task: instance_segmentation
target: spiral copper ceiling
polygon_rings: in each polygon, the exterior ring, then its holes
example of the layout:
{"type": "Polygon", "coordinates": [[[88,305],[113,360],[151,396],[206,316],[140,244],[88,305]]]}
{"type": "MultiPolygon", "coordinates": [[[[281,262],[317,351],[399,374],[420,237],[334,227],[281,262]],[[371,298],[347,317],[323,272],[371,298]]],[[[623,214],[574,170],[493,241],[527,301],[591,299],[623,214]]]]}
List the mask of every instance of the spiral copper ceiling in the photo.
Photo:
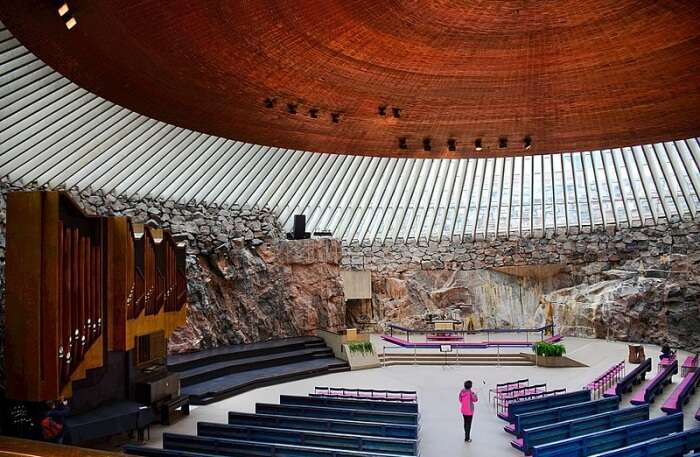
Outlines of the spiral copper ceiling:
{"type": "Polygon", "coordinates": [[[68,31],[51,0],[3,0],[0,4],[0,19],[29,50],[79,85],[125,107],[178,126],[228,138],[272,146],[314,151],[398,157],[437,157],[498,156],[598,149],[700,136],[700,2],[696,0],[401,0],[260,0],[250,1],[66,0],[78,24],[68,31]],[[483,150],[475,151],[475,140],[481,139],[483,150]],[[525,151],[526,137],[533,147],[525,151]]]}

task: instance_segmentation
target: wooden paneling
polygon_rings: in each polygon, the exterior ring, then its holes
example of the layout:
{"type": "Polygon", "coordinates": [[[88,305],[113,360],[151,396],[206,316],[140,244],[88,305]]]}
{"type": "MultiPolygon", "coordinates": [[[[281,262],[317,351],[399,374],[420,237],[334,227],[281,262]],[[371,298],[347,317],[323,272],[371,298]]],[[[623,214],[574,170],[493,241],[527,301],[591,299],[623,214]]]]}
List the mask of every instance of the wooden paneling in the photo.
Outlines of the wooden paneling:
{"type": "Polygon", "coordinates": [[[590,150],[700,136],[700,2],[693,0],[577,0],[537,1],[417,0],[413,1],[327,0],[188,1],[185,7],[164,7],[162,0],[144,0],[128,7],[117,1],[75,1],[78,25],[69,31],[48,2],[9,0],[0,2],[0,17],[16,37],[43,61],[83,87],[136,112],[192,130],[287,149],[388,156],[445,157],[524,155],[523,137],[532,136],[531,153],[590,150]],[[474,151],[474,139],[483,138],[484,151],[474,151]],[[431,138],[432,150],[423,151],[423,138],[431,138]],[[508,147],[498,148],[500,136],[508,137],[508,147]],[[457,141],[454,153],[447,150],[450,137],[457,141]],[[407,139],[407,149],[398,149],[401,136],[407,139]],[[401,109],[399,118],[393,116],[393,107],[401,109]],[[340,114],[338,124],[332,121],[334,112],[340,114]]]}
{"type": "Polygon", "coordinates": [[[0,446],[5,456],[22,457],[125,457],[124,453],[116,453],[84,448],[72,446],[60,445],[51,443],[0,436],[0,446]]]}

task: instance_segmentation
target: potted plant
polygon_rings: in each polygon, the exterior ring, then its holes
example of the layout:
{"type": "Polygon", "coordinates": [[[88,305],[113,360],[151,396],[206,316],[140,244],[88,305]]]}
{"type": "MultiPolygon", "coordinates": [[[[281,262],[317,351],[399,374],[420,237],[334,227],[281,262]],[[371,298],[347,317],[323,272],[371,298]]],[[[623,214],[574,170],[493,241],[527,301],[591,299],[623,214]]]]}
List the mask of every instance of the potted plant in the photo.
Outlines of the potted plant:
{"type": "Polygon", "coordinates": [[[563,356],[566,354],[566,350],[563,344],[544,342],[546,341],[540,341],[532,345],[532,349],[535,354],[534,358],[536,365],[546,367],[581,366],[575,361],[576,365],[570,364],[574,361],[563,356]]]}
{"type": "Polygon", "coordinates": [[[364,342],[353,342],[348,344],[348,349],[351,354],[359,354],[363,355],[368,354],[373,354],[374,352],[371,342],[366,341],[364,342]]]}

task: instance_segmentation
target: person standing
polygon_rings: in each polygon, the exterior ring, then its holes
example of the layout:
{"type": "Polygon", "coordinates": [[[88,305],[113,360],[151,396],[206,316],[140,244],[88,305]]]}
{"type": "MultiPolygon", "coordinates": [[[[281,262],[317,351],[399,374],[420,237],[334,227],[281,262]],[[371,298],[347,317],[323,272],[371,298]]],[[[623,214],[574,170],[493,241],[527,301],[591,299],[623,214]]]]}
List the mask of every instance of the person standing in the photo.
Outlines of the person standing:
{"type": "Polygon", "coordinates": [[[463,416],[464,422],[465,442],[471,442],[470,434],[474,410],[474,405],[478,400],[476,393],[472,391],[472,381],[468,380],[464,384],[464,389],[460,391],[459,395],[460,409],[461,413],[463,416]]]}

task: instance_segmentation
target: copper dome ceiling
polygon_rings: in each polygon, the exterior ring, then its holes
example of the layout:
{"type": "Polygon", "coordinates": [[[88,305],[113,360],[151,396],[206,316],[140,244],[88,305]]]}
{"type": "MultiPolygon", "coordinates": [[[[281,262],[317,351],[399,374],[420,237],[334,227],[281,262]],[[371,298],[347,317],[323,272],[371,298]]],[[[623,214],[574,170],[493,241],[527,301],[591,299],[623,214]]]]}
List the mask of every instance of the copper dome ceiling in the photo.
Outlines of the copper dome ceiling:
{"type": "Polygon", "coordinates": [[[228,138],[278,147],[326,152],[413,157],[494,156],[597,149],[700,136],[700,0],[499,0],[345,0],[165,1],[67,0],[78,26],[67,31],[52,0],[3,0],[0,4],[0,19],[31,51],[78,84],[121,105],[172,124],[228,138]],[[475,153],[474,141],[481,138],[484,150],[475,153]],[[531,138],[532,148],[525,153],[524,138],[531,138]],[[505,148],[499,147],[499,138],[508,140],[505,148]],[[453,152],[447,147],[450,139],[455,140],[453,152]]]}

